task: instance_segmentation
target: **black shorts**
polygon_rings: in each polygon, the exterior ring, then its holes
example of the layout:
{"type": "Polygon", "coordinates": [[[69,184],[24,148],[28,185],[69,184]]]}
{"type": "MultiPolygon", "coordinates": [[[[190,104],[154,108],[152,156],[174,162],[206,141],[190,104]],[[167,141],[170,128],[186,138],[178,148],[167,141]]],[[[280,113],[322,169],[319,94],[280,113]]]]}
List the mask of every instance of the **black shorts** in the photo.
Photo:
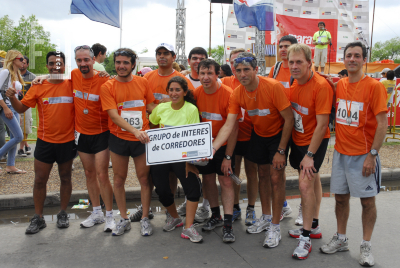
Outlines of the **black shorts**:
{"type": "Polygon", "coordinates": [[[250,140],[248,141],[237,141],[234,152],[235,155],[244,156],[246,156],[247,153],[250,145],[250,140]]]}
{"type": "Polygon", "coordinates": [[[130,141],[119,138],[112,134],[110,134],[108,143],[110,151],[116,154],[123,156],[130,156],[134,158],[141,155],[146,152],[145,151],[145,144],[143,144],[139,141],[130,141]]]}
{"type": "MultiPolygon", "coordinates": [[[[246,159],[250,160],[250,161],[260,165],[267,164],[272,164],[273,159],[278,150],[282,134],[281,132],[274,136],[270,137],[262,137],[256,134],[253,129],[251,136],[249,151],[247,155],[246,154],[246,159]]],[[[288,153],[288,145],[285,149],[286,157],[288,153]]]]}
{"type": "MultiPolygon", "coordinates": [[[[215,154],[212,160],[211,158],[206,166],[196,166],[198,169],[200,174],[206,175],[209,174],[213,174],[215,173],[223,176],[224,174],[221,169],[222,163],[225,157],[226,146],[222,146],[215,154]]],[[[235,165],[235,154],[233,154],[232,157],[231,163],[232,171],[234,171],[235,165]]]]}
{"type": "Polygon", "coordinates": [[[57,162],[57,164],[61,164],[69,161],[75,158],[77,154],[77,148],[76,150],[75,139],[69,142],[63,143],[52,143],[44,141],[38,138],[36,144],[34,155],[35,159],[42,162],[50,164],[57,162]]]}
{"type": "Polygon", "coordinates": [[[108,143],[110,132],[109,130],[99,134],[93,135],[80,134],[77,147],[77,151],[89,154],[95,154],[102,151],[107,149],[108,147],[108,143]]]}
{"type": "MultiPolygon", "coordinates": [[[[300,168],[299,166],[301,162],[306,154],[308,150],[309,145],[305,146],[297,146],[292,140],[290,156],[289,157],[290,165],[295,169],[299,170],[300,168]]],[[[318,173],[321,166],[324,160],[328,145],[329,142],[329,138],[324,138],[326,139],[323,139],[314,157],[314,166],[318,173]]]]}

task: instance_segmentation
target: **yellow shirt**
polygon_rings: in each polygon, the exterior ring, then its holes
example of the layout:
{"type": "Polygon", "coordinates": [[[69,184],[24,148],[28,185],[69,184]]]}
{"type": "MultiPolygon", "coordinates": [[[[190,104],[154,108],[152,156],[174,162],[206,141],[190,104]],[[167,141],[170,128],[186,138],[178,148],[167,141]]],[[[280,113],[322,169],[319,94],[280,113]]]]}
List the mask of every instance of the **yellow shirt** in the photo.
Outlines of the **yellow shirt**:
{"type": "Polygon", "coordinates": [[[385,87],[387,92],[387,96],[388,95],[386,103],[388,103],[391,98],[393,92],[396,85],[396,81],[394,80],[385,80],[381,82],[385,87]]]}
{"type": "MultiPolygon", "coordinates": [[[[318,43],[321,43],[328,42],[330,38],[331,40],[331,35],[329,31],[323,30],[325,31],[318,31],[314,34],[313,39],[315,41],[318,43]]],[[[316,45],[315,47],[319,49],[323,49],[327,48],[328,44],[324,45],[316,45]]]]}

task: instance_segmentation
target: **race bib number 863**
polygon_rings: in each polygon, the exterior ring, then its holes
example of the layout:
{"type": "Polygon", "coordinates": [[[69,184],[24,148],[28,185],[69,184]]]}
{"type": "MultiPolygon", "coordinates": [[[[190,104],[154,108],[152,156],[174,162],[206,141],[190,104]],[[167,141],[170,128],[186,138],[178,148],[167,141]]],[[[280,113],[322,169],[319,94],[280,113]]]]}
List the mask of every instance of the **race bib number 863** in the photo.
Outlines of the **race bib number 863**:
{"type": "MultiPolygon", "coordinates": [[[[143,126],[142,112],[140,111],[122,111],[121,113],[121,117],[130,124],[130,125],[139,130],[141,130],[143,126]]],[[[121,129],[122,131],[126,131],[125,129],[121,129]]]]}

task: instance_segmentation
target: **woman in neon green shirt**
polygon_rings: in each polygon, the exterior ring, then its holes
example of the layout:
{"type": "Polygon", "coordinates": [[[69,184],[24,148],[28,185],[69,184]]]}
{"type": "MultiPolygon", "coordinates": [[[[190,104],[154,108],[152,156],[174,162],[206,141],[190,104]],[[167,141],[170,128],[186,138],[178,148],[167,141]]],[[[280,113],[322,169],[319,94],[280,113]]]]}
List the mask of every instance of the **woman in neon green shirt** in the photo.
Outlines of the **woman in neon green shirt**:
{"type": "MultiPolygon", "coordinates": [[[[153,182],[156,188],[156,192],[159,196],[159,200],[167,210],[167,218],[166,225],[163,227],[164,231],[171,231],[178,227],[183,226],[183,222],[178,215],[174,201],[174,197],[171,191],[169,181],[169,171],[174,172],[179,179],[181,183],[187,198],[186,213],[186,223],[181,234],[181,238],[189,239],[193,242],[202,242],[203,238],[198,233],[193,226],[194,217],[201,194],[202,185],[200,180],[195,174],[190,172],[186,179],[186,162],[178,162],[151,166],[151,173],[153,182]]],[[[149,121],[154,125],[160,125],[161,128],[166,127],[177,126],[191,124],[200,123],[199,113],[192,93],[188,88],[186,80],[182,77],[176,76],[169,81],[166,90],[172,102],[161,103],[154,109],[149,117],[149,121]]]]}

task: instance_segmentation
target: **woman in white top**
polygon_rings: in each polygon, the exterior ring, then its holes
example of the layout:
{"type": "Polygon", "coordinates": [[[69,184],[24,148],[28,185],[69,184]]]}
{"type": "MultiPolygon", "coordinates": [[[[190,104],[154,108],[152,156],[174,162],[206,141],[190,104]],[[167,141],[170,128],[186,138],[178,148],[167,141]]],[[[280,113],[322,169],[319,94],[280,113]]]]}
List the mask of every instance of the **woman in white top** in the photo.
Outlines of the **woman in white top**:
{"type": "Polygon", "coordinates": [[[10,174],[24,174],[26,171],[15,168],[15,158],[17,146],[21,142],[23,138],[22,130],[21,130],[19,122],[19,114],[13,109],[9,100],[5,96],[5,91],[9,88],[15,88],[17,91],[22,89],[22,84],[24,83],[19,70],[23,65],[23,56],[18,50],[9,50],[5,58],[3,69],[0,73],[0,104],[1,108],[0,116],[6,125],[10,132],[10,139],[4,146],[0,148],[0,158],[8,153],[6,172],[10,174]]]}

